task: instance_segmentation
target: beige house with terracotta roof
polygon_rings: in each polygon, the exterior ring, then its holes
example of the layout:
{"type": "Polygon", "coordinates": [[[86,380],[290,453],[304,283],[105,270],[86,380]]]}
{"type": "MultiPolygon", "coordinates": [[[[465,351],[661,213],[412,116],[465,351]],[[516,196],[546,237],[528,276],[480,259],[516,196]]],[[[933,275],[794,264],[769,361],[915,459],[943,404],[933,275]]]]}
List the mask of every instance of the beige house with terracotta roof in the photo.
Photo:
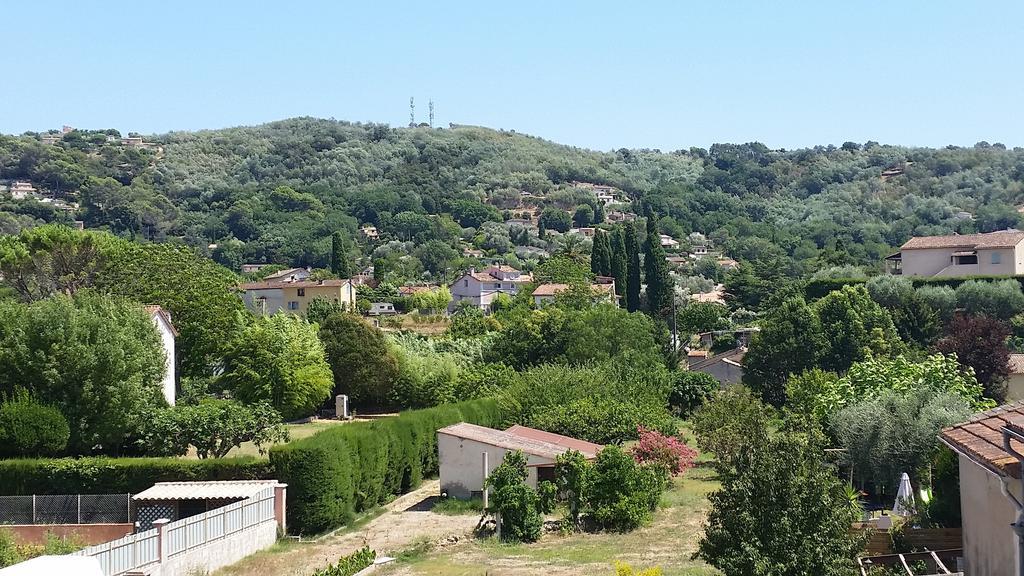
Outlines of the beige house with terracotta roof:
{"type": "MultiPolygon", "coordinates": [[[[958,454],[963,536],[964,573],[973,576],[1000,576],[1017,574],[1018,558],[1017,538],[1011,524],[1017,521],[1017,512],[1009,496],[1022,503],[1021,464],[1017,458],[1004,448],[1004,429],[1021,431],[1021,425],[1024,421],[1024,402],[1014,402],[976,415],[967,421],[942,430],[940,440],[958,454]]],[[[1015,451],[1024,452],[1024,444],[1012,438],[1008,442],[1015,451]]]]}
{"type": "Polygon", "coordinates": [[[271,315],[278,312],[305,315],[310,302],[317,298],[323,298],[337,303],[349,310],[355,310],[356,291],[351,281],[346,279],[323,280],[263,281],[243,284],[239,287],[243,290],[243,300],[247,308],[256,314],[271,315]]]}
{"type": "Polygon", "coordinates": [[[503,431],[463,422],[437,430],[440,486],[442,492],[451,497],[465,499],[481,495],[485,478],[501,464],[507,452],[522,451],[527,458],[527,485],[536,488],[538,481],[554,481],[554,465],[557,457],[570,449],[581,452],[586,459],[594,459],[603,446],[577,439],[521,426],[513,426],[503,431]]]}
{"type": "MultiPolygon", "coordinates": [[[[570,284],[552,283],[538,285],[532,293],[535,306],[540,308],[553,302],[558,294],[570,289],[570,284]]],[[[617,298],[615,291],[614,279],[609,283],[596,283],[589,285],[594,297],[594,303],[615,303],[617,298]]]]}
{"type": "Polygon", "coordinates": [[[974,234],[920,237],[914,237],[901,246],[900,251],[885,258],[887,273],[899,275],[933,277],[955,277],[977,275],[1024,275],[1024,232],[1015,229],[995,232],[974,234]]]}

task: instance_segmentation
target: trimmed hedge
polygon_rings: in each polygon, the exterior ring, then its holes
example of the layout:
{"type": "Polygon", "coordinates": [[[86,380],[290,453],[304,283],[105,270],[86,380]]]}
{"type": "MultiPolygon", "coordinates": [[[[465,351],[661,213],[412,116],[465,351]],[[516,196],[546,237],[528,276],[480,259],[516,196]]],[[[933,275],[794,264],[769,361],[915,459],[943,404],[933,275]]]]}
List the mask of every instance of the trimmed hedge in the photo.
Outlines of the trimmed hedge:
{"type": "MultiPolygon", "coordinates": [[[[965,282],[971,280],[989,281],[993,282],[1008,279],[1016,280],[1024,288],[1024,276],[1005,276],[978,275],[974,276],[954,277],[925,277],[907,276],[911,281],[915,289],[924,286],[948,286],[954,289],[965,282]]],[[[862,285],[868,281],[864,279],[846,278],[848,279],[823,279],[808,281],[805,290],[807,300],[816,300],[835,290],[840,290],[845,285],[862,285]]]]}
{"type": "Polygon", "coordinates": [[[287,512],[290,531],[306,534],[316,533],[348,523],[356,513],[368,510],[388,500],[391,496],[407,492],[417,487],[425,476],[436,473],[438,466],[436,430],[461,421],[497,427],[503,419],[496,399],[483,399],[404,413],[394,418],[335,426],[307,438],[271,448],[270,457],[277,479],[288,484],[287,512]]]}
{"type": "Polygon", "coordinates": [[[267,460],[248,457],[196,460],[177,458],[125,458],[86,457],[82,458],[26,459],[0,460],[0,495],[138,493],[152,486],[156,482],[169,481],[260,479],[274,478],[274,471],[267,460]]]}

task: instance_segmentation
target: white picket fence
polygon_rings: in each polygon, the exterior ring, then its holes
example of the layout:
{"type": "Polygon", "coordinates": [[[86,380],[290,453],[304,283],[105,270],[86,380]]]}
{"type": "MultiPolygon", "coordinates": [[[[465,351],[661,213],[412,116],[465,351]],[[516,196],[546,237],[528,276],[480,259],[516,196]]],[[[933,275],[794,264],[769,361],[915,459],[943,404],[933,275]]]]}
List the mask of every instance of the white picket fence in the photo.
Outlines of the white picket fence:
{"type": "Polygon", "coordinates": [[[73,555],[90,556],[98,559],[105,576],[114,576],[143,569],[167,559],[210,544],[275,518],[274,508],[275,492],[273,487],[265,489],[253,497],[194,516],[78,551],[73,555]]]}

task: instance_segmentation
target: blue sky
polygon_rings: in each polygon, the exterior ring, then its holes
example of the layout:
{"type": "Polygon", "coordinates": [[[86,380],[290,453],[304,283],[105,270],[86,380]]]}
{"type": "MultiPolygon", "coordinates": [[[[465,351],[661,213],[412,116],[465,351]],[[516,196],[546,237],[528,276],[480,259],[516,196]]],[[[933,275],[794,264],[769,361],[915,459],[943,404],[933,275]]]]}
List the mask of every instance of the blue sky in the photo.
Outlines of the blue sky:
{"type": "Polygon", "coordinates": [[[0,14],[5,23],[0,65],[5,80],[0,95],[0,133],[73,126],[148,133],[252,124],[301,115],[405,125],[410,95],[416,98],[417,121],[426,121],[428,99],[435,100],[437,126],[453,122],[517,130],[559,142],[604,150],[622,147],[673,149],[758,140],[773,148],[872,140],[903,145],[970,145],[980,140],[1024,146],[1024,42],[1021,37],[1024,1],[769,1],[641,2],[566,1],[466,2],[269,2],[251,1],[95,2],[36,0],[6,3],[0,14]]]}

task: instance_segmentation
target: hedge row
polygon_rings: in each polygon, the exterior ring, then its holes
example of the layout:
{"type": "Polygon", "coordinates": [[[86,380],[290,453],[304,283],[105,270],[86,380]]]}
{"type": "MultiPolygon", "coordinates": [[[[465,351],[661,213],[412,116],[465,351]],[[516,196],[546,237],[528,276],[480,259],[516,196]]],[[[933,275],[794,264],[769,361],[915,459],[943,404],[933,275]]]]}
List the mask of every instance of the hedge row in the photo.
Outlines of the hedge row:
{"type": "Polygon", "coordinates": [[[138,493],[162,481],[260,479],[273,478],[275,473],[267,460],[248,457],[196,460],[176,458],[122,458],[87,457],[81,458],[31,459],[0,460],[0,495],[138,493]]]}
{"type": "Polygon", "coordinates": [[[394,418],[332,427],[310,437],[275,447],[270,451],[270,460],[277,478],[288,485],[287,516],[290,531],[307,534],[317,533],[349,522],[357,512],[369,510],[392,497],[417,488],[423,477],[437,472],[436,430],[461,420],[487,426],[498,426],[502,419],[501,411],[494,399],[483,399],[404,413],[394,418]]]}
{"type": "MultiPolygon", "coordinates": [[[[978,275],[974,276],[952,277],[908,277],[915,288],[925,286],[948,286],[954,289],[965,282],[971,280],[989,281],[993,282],[1008,279],[1016,280],[1024,288],[1024,276],[1007,276],[978,275]]],[[[838,290],[847,285],[861,285],[866,283],[866,279],[845,278],[841,279],[821,279],[809,281],[804,289],[807,300],[815,300],[823,297],[832,291],[838,290]]]]}

